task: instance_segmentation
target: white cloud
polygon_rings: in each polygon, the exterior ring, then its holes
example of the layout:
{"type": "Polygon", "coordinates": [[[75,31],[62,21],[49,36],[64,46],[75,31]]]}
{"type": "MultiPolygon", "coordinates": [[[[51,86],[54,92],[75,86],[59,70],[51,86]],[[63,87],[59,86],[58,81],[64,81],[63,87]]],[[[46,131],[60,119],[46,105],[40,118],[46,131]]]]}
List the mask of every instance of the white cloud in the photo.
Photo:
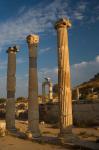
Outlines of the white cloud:
{"type": "Polygon", "coordinates": [[[96,58],[96,62],[99,63],[99,54],[96,58]]]}
{"type": "Polygon", "coordinates": [[[39,81],[41,81],[45,78],[43,77],[50,77],[54,82],[54,78],[56,81],[57,79],[58,70],[56,66],[55,68],[43,68],[39,69],[38,73],[39,77],[39,81]]]}
{"type": "Polygon", "coordinates": [[[88,2],[81,1],[79,2],[78,3],[77,9],[81,12],[84,12],[88,5],[88,2]]]}
{"type": "Polygon", "coordinates": [[[88,1],[87,3],[82,1],[82,2],[75,3],[75,5],[72,9],[71,7],[68,0],[53,0],[50,4],[50,1],[45,7],[43,2],[37,5],[32,7],[33,8],[28,9],[24,6],[21,8],[17,14],[18,17],[12,18],[11,18],[0,24],[0,52],[3,48],[3,46],[6,46],[18,43],[22,42],[28,34],[33,33],[40,33],[46,31],[54,30],[54,24],[57,19],[58,18],[63,17],[65,17],[63,16],[72,18],[72,20],[76,20],[75,19],[80,21],[84,19],[86,14],[86,10],[89,5],[88,1]],[[42,9],[43,7],[45,8],[43,9],[42,9]]]}
{"type": "MultiPolygon", "coordinates": [[[[87,81],[91,78],[97,73],[99,72],[99,56],[95,56],[97,57],[93,60],[91,61],[82,61],[81,63],[75,64],[71,66],[71,77],[72,85],[73,87],[83,82],[87,81]]],[[[44,77],[50,77],[53,83],[57,83],[58,72],[58,68],[56,67],[52,68],[40,68],[38,71],[39,87],[38,85],[39,89],[39,93],[41,93],[42,83],[44,79],[44,77]]],[[[17,74],[16,77],[17,82],[16,83],[16,90],[17,96],[27,96],[28,92],[28,74],[25,75],[24,73],[22,74],[17,74]]],[[[5,96],[6,94],[6,74],[4,74],[0,76],[0,96],[5,96]]],[[[5,65],[5,62],[4,63],[5,65]]]]}
{"type": "Polygon", "coordinates": [[[78,64],[74,64],[74,67],[76,68],[80,67],[78,68],[86,67],[88,63],[84,61],[78,64]]]}
{"type": "Polygon", "coordinates": [[[39,51],[39,54],[42,54],[47,52],[51,50],[51,48],[49,47],[42,49],[39,51]]]}
{"type": "Polygon", "coordinates": [[[4,46],[8,46],[14,44],[22,42],[26,37],[28,34],[35,33],[42,33],[45,31],[49,31],[47,32],[54,30],[54,24],[57,19],[61,17],[69,17],[73,19],[71,20],[83,20],[84,16],[84,13],[86,10],[87,3],[81,2],[83,3],[79,2],[77,5],[75,4],[74,8],[71,8],[71,6],[69,6],[69,1],[67,0],[52,0],[54,1],[50,2],[45,6],[44,2],[42,2],[39,4],[28,9],[24,6],[21,8],[17,14],[18,17],[9,18],[9,19],[4,22],[0,24],[0,50],[2,50],[4,46]],[[43,8],[44,7],[44,10],[43,8]]]}
{"type": "Polygon", "coordinates": [[[74,86],[86,81],[87,81],[91,78],[97,73],[99,72],[99,56],[95,56],[97,57],[92,61],[87,61],[89,62],[84,61],[80,63],[72,65],[71,68],[71,72],[72,86],[74,86]]]}
{"type": "Polygon", "coordinates": [[[84,17],[85,16],[81,13],[76,11],[74,13],[74,18],[76,18],[78,20],[82,20],[84,17]]]}
{"type": "Polygon", "coordinates": [[[72,15],[74,19],[79,20],[83,20],[84,19],[86,10],[88,3],[81,1],[83,2],[78,2],[75,8],[72,13],[74,14],[72,15]]]}
{"type": "Polygon", "coordinates": [[[54,29],[54,23],[57,18],[57,17],[65,15],[66,17],[66,13],[65,10],[67,6],[67,1],[65,1],[62,3],[61,4],[61,0],[55,0],[47,5],[46,5],[44,9],[42,8],[43,2],[38,5],[35,6],[37,7],[33,7],[29,9],[27,9],[24,7],[21,8],[18,13],[19,14],[18,17],[14,18],[11,18],[7,20],[3,23],[0,24],[0,44],[1,48],[0,50],[2,50],[3,46],[12,44],[16,44],[18,42],[23,42],[21,41],[25,40],[26,36],[31,33],[38,33],[43,32],[48,29],[50,32],[50,28],[54,29]]]}

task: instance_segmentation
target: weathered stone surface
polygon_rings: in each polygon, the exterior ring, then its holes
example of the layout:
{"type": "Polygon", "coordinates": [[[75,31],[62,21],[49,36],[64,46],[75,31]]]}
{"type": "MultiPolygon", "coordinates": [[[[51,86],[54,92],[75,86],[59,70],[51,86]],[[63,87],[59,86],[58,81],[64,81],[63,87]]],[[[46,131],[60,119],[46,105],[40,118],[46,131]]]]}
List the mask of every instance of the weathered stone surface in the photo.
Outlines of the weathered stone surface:
{"type": "Polygon", "coordinates": [[[42,84],[42,102],[45,103],[46,103],[45,96],[46,98],[46,95],[45,90],[47,84],[49,87],[49,99],[52,103],[53,97],[53,86],[51,80],[48,79],[50,78],[45,78],[45,80],[42,84]]]}
{"type": "Polygon", "coordinates": [[[55,27],[57,31],[57,37],[58,53],[58,77],[59,93],[60,115],[60,137],[65,137],[66,139],[66,134],[68,139],[69,133],[71,138],[72,128],[72,105],[71,94],[70,77],[70,70],[69,57],[68,40],[68,33],[67,28],[71,26],[71,24],[69,20],[67,19],[60,19],[60,20],[56,22],[55,27]]]}
{"type": "Polygon", "coordinates": [[[5,122],[1,122],[0,120],[0,137],[4,137],[6,133],[6,126],[5,122]]]}
{"type": "Polygon", "coordinates": [[[8,61],[7,76],[7,95],[6,110],[6,128],[9,130],[11,130],[15,128],[15,96],[16,80],[16,76],[15,78],[16,70],[16,52],[18,52],[18,50],[16,46],[12,47],[9,47],[7,51],[8,55],[8,61]]]}
{"type": "Polygon", "coordinates": [[[28,94],[28,130],[29,136],[30,138],[31,133],[33,137],[37,137],[40,136],[39,125],[39,112],[38,97],[38,82],[37,67],[37,47],[39,40],[39,36],[35,35],[30,35],[27,37],[27,41],[29,50],[29,79],[28,94]]]}

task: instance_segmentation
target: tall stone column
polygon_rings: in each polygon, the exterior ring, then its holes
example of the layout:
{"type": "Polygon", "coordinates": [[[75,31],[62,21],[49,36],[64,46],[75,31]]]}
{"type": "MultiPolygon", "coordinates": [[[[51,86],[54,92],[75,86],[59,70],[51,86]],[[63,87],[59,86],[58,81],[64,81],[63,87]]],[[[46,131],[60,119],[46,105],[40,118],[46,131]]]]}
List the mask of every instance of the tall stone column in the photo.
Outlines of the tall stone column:
{"type": "Polygon", "coordinates": [[[53,98],[53,89],[52,82],[49,82],[49,100],[51,100],[52,102],[53,98]]]}
{"type": "Polygon", "coordinates": [[[72,103],[71,94],[70,77],[70,70],[69,57],[68,40],[68,29],[71,25],[70,21],[67,19],[63,18],[56,22],[55,27],[55,28],[57,31],[57,37],[58,53],[58,78],[59,94],[59,100],[60,116],[60,132],[59,136],[62,137],[66,137],[67,139],[72,138],[68,136],[72,133],[72,123],[73,125],[72,118],[72,103]]]}
{"type": "Polygon", "coordinates": [[[6,110],[6,128],[9,130],[14,130],[15,128],[15,96],[16,80],[16,75],[15,77],[16,71],[16,52],[18,52],[18,50],[16,46],[14,47],[9,47],[7,51],[8,55],[8,61],[7,76],[7,95],[6,110]]]}
{"type": "Polygon", "coordinates": [[[29,50],[29,81],[28,96],[28,131],[33,134],[31,135],[34,137],[38,137],[40,136],[39,125],[39,111],[38,96],[38,82],[37,67],[37,48],[39,40],[39,36],[37,35],[30,35],[27,37],[27,41],[29,50]]]}

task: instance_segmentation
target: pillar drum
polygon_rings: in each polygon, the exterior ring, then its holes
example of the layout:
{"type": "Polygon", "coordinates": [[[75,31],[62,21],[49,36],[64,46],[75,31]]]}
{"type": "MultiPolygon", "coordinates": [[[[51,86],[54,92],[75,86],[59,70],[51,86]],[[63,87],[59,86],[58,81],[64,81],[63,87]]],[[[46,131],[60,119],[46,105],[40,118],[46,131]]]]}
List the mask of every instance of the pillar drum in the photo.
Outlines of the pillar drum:
{"type": "Polygon", "coordinates": [[[62,136],[66,134],[67,133],[71,133],[72,131],[72,105],[71,94],[70,77],[70,71],[69,58],[68,41],[68,36],[67,29],[70,25],[70,22],[66,19],[61,19],[56,23],[55,27],[57,30],[57,34],[58,44],[57,42],[58,48],[58,77],[59,93],[59,100],[60,116],[60,137],[62,134],[62,136]]]}
{"type": "Polygon", "coordinates": [[[53,89],[51,81],[49,84],[49,100],[53,100],[53,89]]]}
{"type": "Polygon", "coordinates": [[[37,67],[37,50],[38,40],[39,40],[37,35],[29,35],[27,38],[28,45],[29,51],[29,80],[28,95],[28,131],[31,132],[33,137],[37,137],[40,136],[39,125],[39,111],[38,96],[38,82],[37,67]]]}
{"type": "Polygon", "coordinates": [[[8,130],[12,130],[15,129],[15,94],[16,78],[15,76],[16,72],[16,54],[17,50],[16,47],[11,47],[7,50],[8,56],[8,61],[7,76],[7,95],[6,110],[6,127],[8,130]]]}

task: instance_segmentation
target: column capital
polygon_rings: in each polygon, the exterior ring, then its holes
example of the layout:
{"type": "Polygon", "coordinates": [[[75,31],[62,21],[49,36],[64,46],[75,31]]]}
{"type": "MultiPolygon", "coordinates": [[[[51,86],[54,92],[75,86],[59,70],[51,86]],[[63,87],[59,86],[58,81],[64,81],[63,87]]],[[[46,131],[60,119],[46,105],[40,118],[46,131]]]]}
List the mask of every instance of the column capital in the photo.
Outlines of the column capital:
{"type": "Polygon", "coordinates": [[[10,53],[14,53],[19,52],[19,48],[16,46],[12,46],[14,47],[9,47],[7,51],[5,52],[10,53]]]}
{"type": "Polygon", "coordinates": [[[62,28],[66,28],[67,26],[67,28],[71,27],[71,23],[69,19],[65,18],[62,18],[58,20],[55,24],[55,29],[62,28]]]}
{"type": "Polygon", "coordinates": [[[26,39],[28,44],[38,44],[39,42],[39,36],[37,35],[32,34],[28,35],[26,39]]]}

